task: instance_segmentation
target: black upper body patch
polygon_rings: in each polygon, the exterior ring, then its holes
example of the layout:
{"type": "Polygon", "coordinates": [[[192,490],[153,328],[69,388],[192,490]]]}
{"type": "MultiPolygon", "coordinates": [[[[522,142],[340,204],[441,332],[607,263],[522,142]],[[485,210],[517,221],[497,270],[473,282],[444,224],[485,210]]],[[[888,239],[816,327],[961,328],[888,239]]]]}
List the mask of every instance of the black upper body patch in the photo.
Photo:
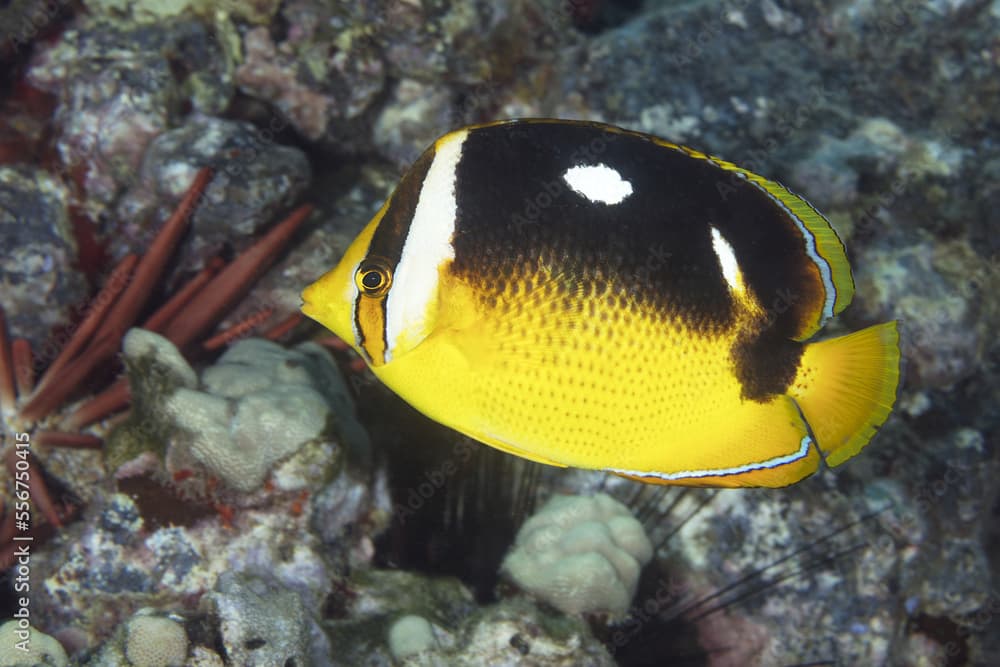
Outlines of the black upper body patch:
{"type": "Polygon", "coordinates": [[[709,162],[654,142],[652,138],[595,124],[558,121],[522,121],[472,128],[464,143],[456,175],[457,212],[454,271],[478,282],[507,280],[526,265],[559,263],[551,268],[582,283],[609,277],[639,303],[653,306],[657,312],[679,316],[696,330],[724,329],[732,324],[734,304],[712,245],[711,227],[716,227],[732,247],[748,286],[765,309],[781,304],[769,314],[774,334],[794,331],[801,317],[800,307],[823,299],[823,288],[795,224],[764,191],[709,162]],[[631,193],[618,203],[595,202],[572,188],[564,175],[571,167],[607,165],[631,186],[631,193]]]}

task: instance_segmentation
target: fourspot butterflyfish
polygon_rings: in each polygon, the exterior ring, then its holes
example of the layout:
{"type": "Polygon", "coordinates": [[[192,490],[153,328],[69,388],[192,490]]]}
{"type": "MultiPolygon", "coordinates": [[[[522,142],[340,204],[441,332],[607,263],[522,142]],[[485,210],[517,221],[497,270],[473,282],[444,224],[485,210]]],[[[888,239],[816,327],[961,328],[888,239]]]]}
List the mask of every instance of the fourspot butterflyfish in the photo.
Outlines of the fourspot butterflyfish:
{"type": "Polygon", "coordinates": [[[603,470],[648,482],[708,486],[784,486],[814,473],[822,460],[834,467],[860,452],[887,418],[895,400],[899,376],[898,332],[894,320],[831,340],[811,341],[825,322],[848,306],[855,290],[844,246],[827,220],[803,199],[777,183],[715,157],[655,137],[592,122],[528,119],[469,126],[440,137],[407,171],[388,200],[350,246],[339,264],[303,292],[303,312],[352,345],[383,383],[428,417],[495,448],[541,463],[603,470]]]}

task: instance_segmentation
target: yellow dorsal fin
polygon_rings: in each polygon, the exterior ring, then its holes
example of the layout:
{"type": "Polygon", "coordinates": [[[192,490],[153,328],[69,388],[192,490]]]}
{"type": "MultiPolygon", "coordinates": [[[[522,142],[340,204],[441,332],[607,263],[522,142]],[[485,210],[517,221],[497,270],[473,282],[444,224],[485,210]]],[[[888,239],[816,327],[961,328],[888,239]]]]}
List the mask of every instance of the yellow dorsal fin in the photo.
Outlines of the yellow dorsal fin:
{"type": "Polygon", "coordinates": [[[797,341],[806,340],[816,333],[829,318],[839,313],[849,305],[854,295],[854,282],[844,245],[829,221],[806,200],[778,183],[719,158],[688,147],[661,140],[655,140],[661,145],[680,151],[693,158],[704,160],[749,182],[763,191],[781,208],[786,212],[802,233],[806,253],[815,264],[822,280],[827,297],[817,310],[814,316],[804,321],[796,337],[797,341]]]}

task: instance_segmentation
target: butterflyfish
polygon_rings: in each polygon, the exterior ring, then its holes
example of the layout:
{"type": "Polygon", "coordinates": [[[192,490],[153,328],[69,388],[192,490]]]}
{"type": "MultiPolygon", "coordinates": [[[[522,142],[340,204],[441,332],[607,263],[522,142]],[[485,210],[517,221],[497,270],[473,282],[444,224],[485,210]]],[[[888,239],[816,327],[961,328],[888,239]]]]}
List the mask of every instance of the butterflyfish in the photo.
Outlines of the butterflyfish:
{"type": "Polygon", "coordinates": [[[702,152],[651,136],[593,122],[525,118],[472,126],[442,136],[418,158],[336,266],[303,291],[303,311],[351,345],[385,385],[426,416],[487,445],[541,463],[607,471],[646,482],[704,486],[784,486],[857,455],[886,420],[896,399],[900,358],[895,320],[829,340],[814,340],[821,327],[850,303],[855,288],[844,246],[829,222],[803,199],[776,182],[702,152]]]}

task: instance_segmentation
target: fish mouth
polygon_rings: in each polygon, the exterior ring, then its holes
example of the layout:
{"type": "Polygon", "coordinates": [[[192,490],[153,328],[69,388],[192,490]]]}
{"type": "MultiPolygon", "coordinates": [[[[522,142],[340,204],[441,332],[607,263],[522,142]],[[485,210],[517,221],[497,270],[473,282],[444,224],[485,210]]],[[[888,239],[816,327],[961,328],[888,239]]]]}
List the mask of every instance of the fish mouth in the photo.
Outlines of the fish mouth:
{"type": "Polygon", "coordinates": [[[345,341],[350,343],[351,339],[344,336],[352,336],[350,309],[333,306],[323,295],[319,282],[310,285],[304,289],[300,295],[301,302],[299,308],[302,313],[345,341]]]}
{"type": "Polygon", "coordinates": [[[303,300],[300,306],[300,311],[307,316],[314,320],[318,321],[318,313],[315,311],[317,310],[313,304],[307,301],[303,300]]]}
{"type": "Polygon", "coordinates": [[[299,310],[306,316],[329,329],[329,324],[323,320],[325,320],[323,309],[316,300],[310,299],[310,293],[314,286],[310,284],[300,295],[301,304],[300,302],[299,310]]]}
{"type": "Polygon", "coordinates": [[[300,298],[301,302],[300,307],[300,311],[304,314],[313,319],[319,321],[319,309],[315,302],[311,297],[316,287],[316,283],[314,283],[307,286],[300,294],[300,298]]]}

